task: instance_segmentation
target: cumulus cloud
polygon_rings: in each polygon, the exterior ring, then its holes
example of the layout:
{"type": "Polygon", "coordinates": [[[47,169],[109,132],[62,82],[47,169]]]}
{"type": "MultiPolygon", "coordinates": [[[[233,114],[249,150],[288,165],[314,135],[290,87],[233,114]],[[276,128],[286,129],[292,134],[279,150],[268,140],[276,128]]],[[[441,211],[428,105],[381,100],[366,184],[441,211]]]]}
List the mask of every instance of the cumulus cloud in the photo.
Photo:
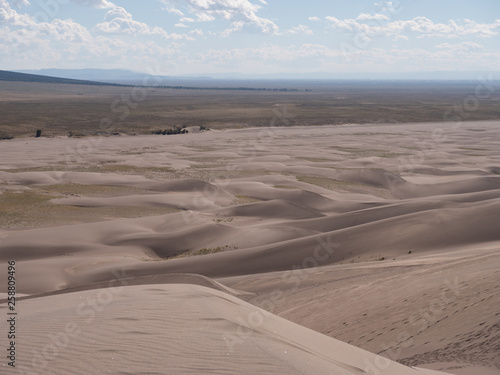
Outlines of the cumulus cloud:
{"type": "MultiPolygon", "coordinates": [[[[49,22],[31,15],[21,13],[12,8],[12,3],[6,0],[0,0],[0,48],[3,65],[8,66],[25,66],[30,61],[36,61],[37,67],[66,66],[71,66],[72,62],[79,64],[84,63],[90,66],[101,64],[106,61],[112,64],[120,64],[142,68],[152,61],[169,64],[170,59],[181,54],[181,48],[174,43],[165,46],[165,42],[156,42],[145,38],[124,40],[118,35],[107,36],[105,32],[93,32],[82,25],[70,19],[55,19],[49,22]]],[[[194,35],[175,33],[168,34],[162,30],[135,21],[123,8],[113,7],[107,13],[105,21],[100,26],[102,30],[120,34],[137,33],[136,35],[159,35],[169,40],[185,39],[192,40],[194,35]]],[[[99,2],[95,1],[93,5],[98,6],[99,2]]]]}
{"type": "MultiPolygon", "coordinates": [[[[354,64],[345,62],[346,51],[341,49],[339,43],[323,44],[299,44],[292,37],[312,35],[313,31],[307,26],[301,24],[281,32],[271,19],[267,19],[260,13],[266,2],[262,0],[181,0],[171,1],[174,7],[165,5],[165,9],[177,23],[173,22],[178,29],[169,30],[139,21],[124,8],[113,5],[114,0],[68,0],[76,4],[106,11],[101,23],[90,29],[72,20],[55,19],[49,22],[36,18],[32,8],[20,10],[30,1],[34,6],[36,0],[0,0],[0,47],[3,62],[6,67],[26,66],[31,59],[41,66],[71,65],[72,61],[79,65],[119,64],[141,69],[152,64],[161,64],[163,69],[170,63],[174,72],[176,66],[184,72],[195,69],[220,69],[276,71],[287,69],[346,67],[350,69],[355,64],[365,67],[378,67],[382,70],[391,67],[442,69],[464,69],[482,66],[490,70],[496,67],[500,58],[500,53],[488,44],[478,45],[479,37],[496,37],[500,29],[500,19],[490,23],[480,23],[466,19],[437,23],[425,17],[397,21],[384,19],[376,14],[361,14],[354,19],[327,18],[330,30],[351,34],[362,33],[363,38],[387,37],[394,42],[403,42],[423,37],[457,38],[417,44],[426,48],[415,48],[409,43],[394,43],[388,48],[359,48],[354,64]],[[236,32],[257,32],[290,37],[274,38],[275,44],[251,45],[247,48],[225,49],[210,49],[210,44],[192,51],[182,44],[174,42],[221,35],[219,27],[214,27],[203,31],[201,21],[207,22],[220,20],[226,29],[222,35],[228,36],[236,32]],[[140,36],[133,39],[129,35],[140,36]]],[[[312,27],[311,22],[326,22],[323,17],[309,17],[305,22],[312,27]]]]}
{"type": "Polygon", "coordinates": [[[203,36],[204,34],[203,30],[199,29],[194,29],[189,32],[189,34],[199,36],[203,36]]]}
{"type": "Polygon", "coordinates": [[[185,0],[191,13],[194,14],[198,22],[211,22],[217,19],[223,19],[231,22],[230,27],[223,32],[223,36],[227,36],[235,32],[254,29],[267,34],[277,34],[279,30],[278,26],[270,19],[263,18],[256,15],[262,6],[268,3],[263,0],[258,2],[247,0],[185,0]]]}
{"type": "Polygon", "coordinates": [[[404,35],[398,35],[396,36],[391,40],[395,42],[400,41],[409,41],[409,37],[404,35]]]}
{"type": "Polygon", "coordinates": [[[178,9],[176,8],[169,8],[165,10],[169,11],[168,12],[179,16],[182,17],[184,16],[184,13],[178,9]]]}
{"type": "Polygon", "coordinates": [[[134,20],[131,14],[121,7],[114,7],[105,14],[104,22],[97,24],[94,28],[95,31],[105,33],[113,33],[118,34],[122,33],[127,34],[163,34],[163,30],[159,28],[155,29],[151,29],[147,24],[134,20]]]}
{"type": "Polygon", "coordinates": [[[5,0],[0,0],[0,21],[5,25],[10,26],[15,28],[15,30],[8,29],[8,32],[17,35],[17,43],[26,44],[31,42],[27,39],[36,40],[48,37],[56,41],[81,42],[91,39],[91,33],[83,26],[71,20],[66,20],[56,19],[51,22],[38,22],[31,16],[27,14],[20,14],[10,7],[9,3],[5,0]],[[24,37],[26,39],[24,42],[19,39],[24,37]]]}
{"type": "Polygon", "coordinates": [[[437,45],[436,44],[436,48],[444,50],[450,50],[458,52],[458,51],[463,52],[469,52],[482,50],[484,47],[481,45],[477,43],[471,42],[461,42],[463,43],[458,43],[452,44],[448,43],[444,43],[437,45]]]}
{"type": "Polygon", "coordinates": [[[81,25],[71,20],[63,20],[57,19],[49,23],[41,23],[38,28],[40,35],[44,36],[45,35],[50,37],[54,40],[61,41],[76,43],[85,43],[91,40],[92,38],[91,34],[88,29],[81,25]]]}
{"type": "Polygon", "coordinates": [[[389,20],[389,19],[386,15],[380,14],[379,13],[375,14],[362,13],[355,19],[360,20],[389,20]]]}
{"type": "Polygon", "coordinates": [[[0,24],[2,24],[23,27],[27,27],[34,26],[36,23],[32,17],[26,14],[19,14],[16,10],[12,9],[9,3],[5,0],[0,0],[0,24]]]}
{"type": "MultiPolygon", "coordinates": [[[[17,37],[17,43],[20,43],[19,39],[22,34],[27,39],[35,40],[47,38],[53,41],[62,41],[80,43],[87,42],[93,38],[92,34],[87,28],[76,22],[70,19],[64,20],[56,18],[50,22],[44,19],[40,20],[36,19],[28,14],[22,14],[11,8],[10,3],[6,0],[0,0],[0,23],[15,28],[14,30],[9,29],[9,33],[16,33],[17,37]]],[[[155,35],[161,36],[167,39],[185,39],[192,40],[192,37],[184,34],[168,33],[160,27],[151,27],[145,23],[139,22],[133,19],[131,14],[127,12],[124,8],[113,6],[106,14],[103,22],[96,25],[93,31],[98,33],[107,34],[155,35]]],[[[99,8],[112,4],[105,0],[71,0],[77,3],[94,7],[99,8]]]]}
{"type": "Polygon", "coordinates": [[[200,22],[210,22],[215,21],[216,18],[213,16],[206,13],[198,13],[197,15],[196,13],[197,21],[200,22]]]}
{"type": "Polygon", "coordinates": [[[5,43],[2,47],[2,60],[6,61],[8,55],[9,59],[18,57],[22,61],[26,61],[35,60],[39,63],[53,59],[67,59],[63,54],[70,54],[76,51],[80,51],[82,46],[88,45],[92,43],[93,37],[88,29],[72,20],[55,19],[50,22],[37,22],[37,20],[28,14],[20,14],[11,8],[7,1],[0,0],[0,20],[3,25],[0,39],[5,43]]]}
{"type": "Polygon", "coordinates": [[[292,35],[300,34],[313,35],[313,32],[308,26],[304,25],[301,24],[286,31],[285,34],[292,35]]]}
{"type": "Polygon", "coordinates": [[[396,36],[405,33],[413,33],[418,34],[418,37],[434,37],[455,38],[459,36],[491,37],[497,35],[500,28],[500,20],[496,20],[493,24],[482,24],[467,19],[460,22],[451,20],[447,23],[436,23],[425,17],[416,17],[411,20],[400,20],[387,23],[383,25],[375,25],[369,24],[353,19],[347,19],[341,20],[330,16],[325,18],[331,22],[331,28],[337,31],[347,33],[358,33],[363,34],[369,37],[374,36],[396,36]]]}
{"type": "Polygon", "coordinates": [[[112,2],[105,0],[71,0],[73,3],[84,6],[87,6],[98,9],[109,9],[115,7],[115,6],[112,2]]]}
{"type": "MultiPolygon", "coordinates": [[[[96,32],[106,34],[118,34],[141,35],[156,35],[168,39],[193,39],[187,35],[177,34],[170,34],[160,27],[152,27],[145,23],[134,20],[131,14],[121,7],[114,7],[106,13],[104,22],[95,25],[94,30],[96,32]]],[[[180,28],[184,26],[176,26],[180,28]]]]}

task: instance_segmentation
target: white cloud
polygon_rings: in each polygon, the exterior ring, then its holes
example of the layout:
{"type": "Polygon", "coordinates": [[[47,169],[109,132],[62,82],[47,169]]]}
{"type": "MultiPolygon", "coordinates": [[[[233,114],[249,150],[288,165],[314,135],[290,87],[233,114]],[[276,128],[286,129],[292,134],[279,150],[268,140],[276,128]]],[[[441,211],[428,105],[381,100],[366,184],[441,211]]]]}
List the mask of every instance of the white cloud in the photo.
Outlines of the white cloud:
{"type": "Polygon", "coordinates": [[[498,34],[497,30],[500,29],[500,20],[496,20],[493,24],[480,24],[470,20],[464,20],[460,23],[451,19],[447,24],[440,23],[436,23],[425,17],[416,17],[411,20],[401,20],[390,22],[384,25],[372,25],[358,21],[354,19],[347,19],[341,20],[334,17],[326,17],[327,20],[331,22],[331,27],[337,31],[347,33],[356,33],[363,34],[369,37],[376,36],[396,36],[405,33],[414,33],[421,37],[434,37],[455,38],[459,36],[492,37],[498,34]]]}
{"type": "Polygon", "coordinates": [[[355,19],[360,20],[389,20],[389,19],[386,15],[380,14],[379,13],[375,14],[362,13],[355,19]]]}
{"type": "Polygon", "coordinates": [[[464,42],[460,43],[452,44],[448,43],[444,43],[437,45],[436,44],[436,48],[444,50],[450,50],[456,52],[467,52],[478,51],[483,49],[485,48],[481,45],[473,42],[464,42]]]}
{"type": "Polygon", "coordinates": [[[242,31],[244,26],[245,26],[245,23],[241,21],[236,21],[231,24],[231,28],[225,29],[221,34],[222,37],[228,37],[233,33],[242,31]]]}
{"type": "MultiPolygon", "coordinates": [[[[231,27],[222,32],[224,37],[232,33],[242,31],[248,28],[254,28],[266,34],[277,34],[279,29],[277,25],[272,20],[260,17],[257,14],[262,6],[249,0],[185,0],[190,8],[190,11],[196,15],[197,21],[202,22],[208,22],[213,21],[217,18],[221,18],[232,22],[231,27]]],[[[267,4],[264,0],[259,2],[264,5],[267,4]]]]}
{"type": "Polygon", "coordinates": [[[301,25],[294,27],[293,28],[286,31],[285,34],[293,35],[300,34],[313,35],[313,31],[307,26],[301,24],[301,25]]]}
{"type": "Polygon", "coordinates": [[[40,35],[44,36],[45,35],[50,36],[54,40],[76,43],[84,43],[90,41],[92,38],[91,33],[83,26],[71,20],[64,20],[56,19],[50,23],[43,23],[39,24],[40,35]]]}
{"type": "Polygon", "coordinates": [[[210,22],[215,20],[215,17],[206,13],[198,13],[197,15],[196,13],[197,21],[200,22],[210,22]]]}
{"type": "MultiPolygon", "coordinates": [[[[280,32],[273,20],[265,18],[260,12],[266,1],[256,0],[180,0],[170,1],[176,8],[165,5],[165,10],[173,14],[168,16],[179,23],[172,22],[178,29],[167,30],[138,20],[122,7],[110,6],[114,0],[72,0],[72,10],[79,10],[74,4],[92,7],[95,15],[102,13],[94,9],[107,7],[104,19],[92,29],[69,19],[55,19],[50,22],[35,18],[36,10],[21,8],[28,0],[0,0],[0,55],[3,67],[76,67],[88,66],[125,67],[144,71],[147,67],[161,65],[163,71],[173,74],[197,71],[205,73],[209,71],[274,72],[313,70],[338,71],[338,69],[366,71],[417,70],[458,70],[495,69],[500,59],[500,53],[493,46],[496,39],[478,45],[479,37],[499,37],[500,19],[488,24],[466,19],[437,23],[425,17],[418,17],[408,20],[395,21],[383,19],[375,13],[365,16],[361,14],[355,19],[339,19],[328,16],[329,28],[340,33],[359,34],[364,38],[386,37],[394,42],[384,49],[371,46],[354,49],[355,58],[348,62],[338,40],[331,42],[332,35],[325,35],[324,44],[320,44],[321,34],[314,38],[315,44],[300,44],[299,37],[313,35],[311,22],[325,21],[323,17],[308,17],[305,23],[280,32]],[[220,29],[225,29],[222,36],[229,36],[237,32],[269,33],[269,44],[261,45],[251,44],[235,49],[210,49],[212,40],[221,35],[220,29]],[[204,31],[197,21],[221,21],[204,31]],[[201,47],[182,43],[195,38],[206,40],[201,47]],[[438,42],[428,40],[417,44],[409,43],[424,37],[437,37],[438,42]],[[188,5],[181,8],[183,2],[188,5]]],[[[29,0],[34,5],[38,0],[29,0]]]]}
{"type": "Polygon", "coordinates": [[[26,14],[19,14],[18,12],[11,8],[9,3],[5,0],[0,0],[0,24],[10,25],[22,27],[27,27],[34,26],[36,22],[34,21],[32,17],[26,14]]]}
{"type": "Polygon", "coordinates": [[[176,8],[169,8],[165,10],[169,11],[168,12],[179,16],[182,17],[184,16],[184,13],[178,9],[176,8]]]}
{"type": "Polygon", "coordinates": [[[367,33],[374,28],[366,24],[362,24],[353,19],[349,19],[341,20],[331,16],[327,16],[326,19],[332,23],[331,27],[337,31],[349,33],[358,33],[362,32],[367,33]]]}
{"type": "Polygon", "coordinates": [[[203,30],[199,29],[194,29],[189,32],[189,34],[199,36],[203,36],[204,34],[203,30]]]}
{"type": "Polygon", "coordinates": [[[17,37],[16,43],[21,44],[30,44],[34,39],[39,41],[43,38],[49,37],[57,41],[82,42],[90,39],[91,35],[89,31],[81,25],[71,20],[66,20],[56,19],[51,22],[37,22],[34,18],[27,14],[20,14],[11,8],[8,2],[4,0],[0,0],[0,20],[3,24],[17,28],[14,30],[8,29],[11,34],[17,37]]]}
{"type": "Polygon", "coordinates": [[[391,40],[395,42],[400,41],[409,41],[409,37],[404,35],[398,35],[396,36],[391,40]]]}
{"type": "Polygon", "coordinates": [[[143,34],[164,34],[163,30],[159,28],[151,29],[147,24],[134,20],[131,14],[121,7],[115,7],[107,12],[104,19],[104,22],[97,24],[94,28],[95,31],[103,33],[126,34],[138,35],[143,34]]]}
{"type": "MultiPolygon", "coordinates": [[[[28,68],[35,67],[39,68],[56,66],[67,67],[81,67],[83,63],[88,66],[97,66],[104,64],[127,66],[131,68],[142,69],[151,61],[160,62],[164,64],[170,64],[169,60],[181,55],[181,49],[174,43],[160,46],[152,40],[134,39],[122,40],[119,35],[108,36],[94,34],[84,26],[70,19],[55,19],[50,22],[39,22],[33,17],[28,14],[20,14],[14,10],[6,0],[0,0],[0,48],[3,63],[12,66],[28,68]]],[[[131,16],[122,8],[114,8],[107,13],[107,17],[101,26],[105,31],[116,31],[120,34],[135,33],[142,35],[159,35],[170,40],[187,39],[194,39],[191,35],[174,33],[168,34],[161,29],[152,27],[133,20],[131,16]]]]}
{"type": "Polygon", "coordinates": [[[92,7],[98,9],[109,9],[115,7],[115,6],[112,2],[105,0],[70,0],[74,3],[79,5],[92,7]]]}
{"type": "MultiPolygon", "coordinates": [[[[95,32],[107,34],[118,34],[141,35],[155,35],[160,36],[166,39],[192,39],[191,37],[181,34],[170,34],[160,27],[152,27],[145,23],[134,20],[131,14],[121,7],[115,7],[108,11],[105,16],[104,22],[95,25],[94,30],[95,32]]],[[[184,26],[176,26],[180,28],[184,26]]]]}

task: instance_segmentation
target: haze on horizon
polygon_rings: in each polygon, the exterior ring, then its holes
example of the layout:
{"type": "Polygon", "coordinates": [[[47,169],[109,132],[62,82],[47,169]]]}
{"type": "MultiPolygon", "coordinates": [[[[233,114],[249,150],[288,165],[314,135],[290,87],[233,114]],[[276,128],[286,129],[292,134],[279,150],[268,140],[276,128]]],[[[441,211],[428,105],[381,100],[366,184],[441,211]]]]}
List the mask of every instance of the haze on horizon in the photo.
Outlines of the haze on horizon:
{"type": "Polygon", "coordinates": [[[339,1],[323,2],[316,0],[293,4],[268,0],[149,0],[140,3],[129,0],[0,0],[0,53],[3,70],[72,69],[90,68],[109,69],[124,69],[163,75],[233,75],[279,77],[283,76],[326,77],[341,74],[358,77],[397,75],[404,77],[413,72],[430,73],[449,72],[455,80],[464,72],[487,73],[498,69],[500,37],[500,2],[491,0],[467,1],[371,1],[365,0],[347,3],[339,1]]]}

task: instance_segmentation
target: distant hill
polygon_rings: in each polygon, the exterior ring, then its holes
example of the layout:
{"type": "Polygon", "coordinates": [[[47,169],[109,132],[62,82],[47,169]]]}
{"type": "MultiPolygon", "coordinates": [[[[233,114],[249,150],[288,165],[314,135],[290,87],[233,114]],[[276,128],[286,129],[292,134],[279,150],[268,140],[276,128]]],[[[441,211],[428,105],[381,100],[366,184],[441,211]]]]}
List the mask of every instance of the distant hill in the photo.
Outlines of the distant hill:
{"type": "MultiPolygon", "coordinates": [[[[103,82],[131,86],[153,86],[174,89],[197,90],[235,90],[258,91],[297,91],[297,82],[291,84],[289,80],[275,81],[270,80],[238,79],[230,79],[226,78],[214,79],[210,77],[202,76],[190,76],[186,75],[180,76],[150,75],[144,73],[125,70],[101,69],[43,69],[39,70],[27,70],[19,71],[19,73],[41,75],[48,77],[55,77],[76,80],[84,80],[96,82],[103,82]]],[[[303,85],[301,82],[299,85],[301,89],[303,85]]]]}
{"type": "Polygon", "coordinates": [[[135,80],[144,78],[144,73],[137,73],[132,71],[124,70],[91,69],[42,69],[38,70],[21,70],[20,73],[41,75],[46,76],[81,80],[108,82],[113,81],[135,80]]]}
{"type": "Polygon", "coordinates": [[[141,72],[137,72],[128,70],[114,69],[43,69],[39,70],[20,70],[19,73],[33,74],[71,79],[95,81],[121,84],[144,85],[146,79],[148,84],[163,84],[161,85],[177,84],[181,81],[188,84],[193,81],[197,81],[210,80],[210,77],[173,76],[157,75],[151,75],[141,72]]]}
{"type": "Polygon", "coordinates": [[[70,78],[53,77],[35,74],[30,74],[8,71],[0,70],[0,81],[30,82],[46,83],[67,84],[90,85],[99,85],[116,86],[120,86],[120,85],[113,83],[100,82],[88,80],[68,79],[70,78]]]}
{"type": "MultiPolygon", "coordinates": [[[[302,91],[295,88],[282,86],[285,83],[278,83],[274,88],[265,88],[262,82],[245,81],[213,80],[202,77],[183,77],[149,76],[142,73],[136,73],[125,71],[111,71],[95,69],[86,69],[77,71],[82,76],[92,76],[92,71],[96,72],[94,80],[84,80],[62,77],[55,77],[46,75],[7,71],[0,70],[0,81],[34,82],[45,83],[53,83],[85,85],[116,86],[127,87],[149,85],[157,87],[180,90],[221,90],[244,91],[302,91]],[[112,82],[112,80],[105,82],[97,77],[103,78],[102,74],[110,73],[109,77],[120,73],[118,72],[122,72],[124,78],[128,74],[135,74],[141,79],[129,77],[129,79],[117,80],[119,82],[112,82]],[[170,82],[165,80],[170,78],[170,82]],[[148,78],[146,81],[144,77],[148,78]]],[[[52,74],[58,74],[59,70],[54,69],[36,71],[52,74]]],[[[72,71],[66,71],[66,75],[73,74],[72,71]]],[[[64,71],[60,72],[64,75],[64,71]]]]}

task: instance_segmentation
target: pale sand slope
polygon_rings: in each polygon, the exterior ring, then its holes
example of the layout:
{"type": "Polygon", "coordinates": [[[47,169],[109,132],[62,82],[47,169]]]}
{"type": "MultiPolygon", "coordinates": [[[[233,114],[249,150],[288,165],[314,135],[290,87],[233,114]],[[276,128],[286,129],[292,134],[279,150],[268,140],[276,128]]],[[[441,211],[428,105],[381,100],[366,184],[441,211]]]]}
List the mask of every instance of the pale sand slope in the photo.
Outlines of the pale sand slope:
{"type": "Polygon", "coordinates": [[[346,375],[383,373],[389,375],[444,374],[428,370],[412,369],[310,330],[268,313],[225,293],[195,285],[178,284],[174,285],[152,285],[119,287],[114,289],[100,289],[27,300],[19,303],[20,319],[23,327],[16,345],[23,348],[18,357],[19,369],[36,374],[237,374],[330,374],[346,375]]]}
{"type": "Polygon", "coordinates": [[[329,266],[315,269],[281,272],[221,279],[222,284],[254,293],[242,298],[273,313],[317,331],[370,351],[407,364],[418,365],[434,362],[456,362],[447,366],[449,372],[462,368],[464,363],[486,366],[500,365],[500,288],[498,282],[500,275],[500,259],[497,245],[480,248],[450,251],[416,257],[408,256],[400,260],[329,266]]]}
{"type": "MultiPolygon", "coordinates": [[[[36,295],[70,288],[74,291],[101,287],[117,277],[134,278],[136,284],[172,282],[211,286],[258,304],[276,291],[287,295],[286,302],[275,296],[275,312],[300,324],[376,353],[408,329],[421,327],[410,317],[425,310],[434,300],[430,296],[441,293],[444,280],[463,280],[471,286],[449,306],[445,317],[414,336],[413,349],[404,351],[395,359],[417,364],[451,361],[500,368],[500,328],[498,324],[498,250],[500,246],[500,135],[498,122],[384,125],[232,130],[171,137],[156,136],[77,139],[29,139],[0,142],[0,262],[15,259],[18,264],[18,294],[36,295]],[[314,285],[299,278],[300,288],[290,291],[290,281],[280,272],[321,265],[310,272],[314,285]],[[195,274],[220,279],[236,290],[229,290],[207,278],[177,275],[195,274]],[[224,252],[202,256],[178,257],[220,251],[224,252]],[[343,318],[340,326],[335,316],[343,318]]],[[[0,293],[6,291],[6,277],[0,277],[0,293]]]]}

